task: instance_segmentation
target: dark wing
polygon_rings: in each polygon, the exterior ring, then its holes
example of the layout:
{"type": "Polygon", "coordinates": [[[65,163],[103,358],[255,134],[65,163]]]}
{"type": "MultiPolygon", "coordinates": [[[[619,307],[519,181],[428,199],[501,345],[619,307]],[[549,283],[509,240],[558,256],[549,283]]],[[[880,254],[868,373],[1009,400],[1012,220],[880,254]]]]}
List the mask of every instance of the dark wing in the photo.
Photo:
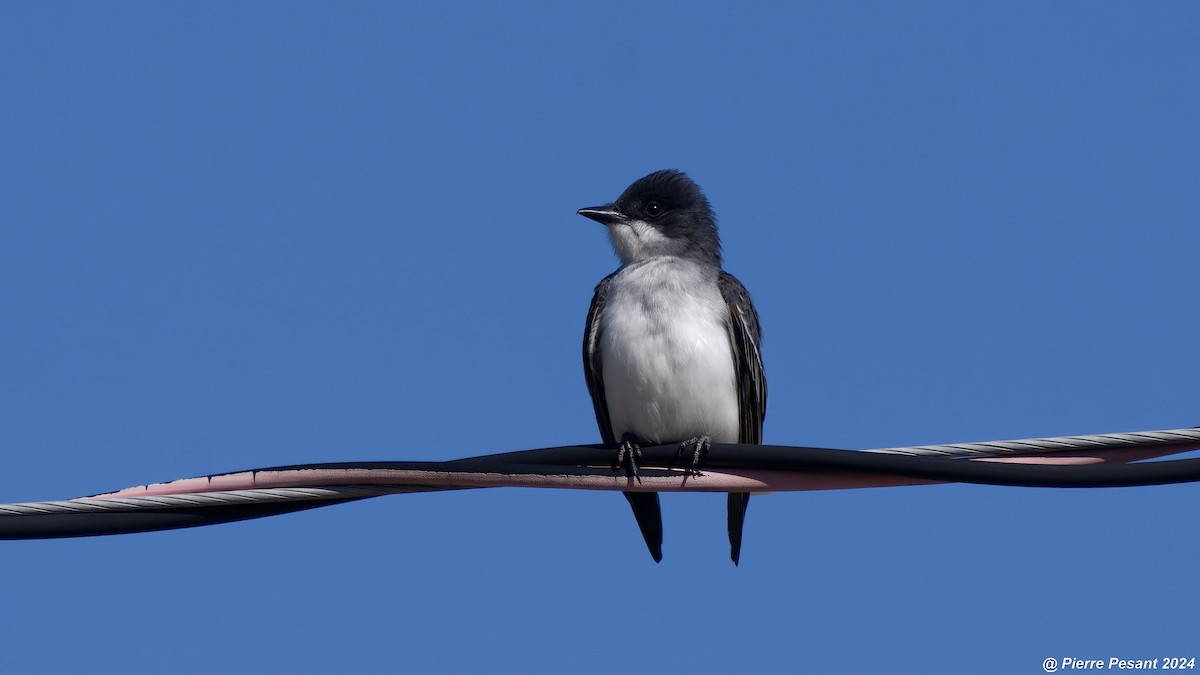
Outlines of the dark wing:
{"type": "Polygon", "coordinates": [[[747,444],[761,444],[767,401],[767,387],[760,349],[761,333],[758,316],[748,292],[734,276],[722,271],[718,280],[719,289],[728,308],[730,317],[730,336],[734,351],[734,362],[737,384],[739,411],[739,442],[747,444]]]}
{"type": "MultiPolygon", "coordinates": [[[[730,320],[729,327],[731,343],[734,349],[734,361],[739,411],[739,442],[746,444],[761,444],[767,397],[765,374],[760,351],[761,331],[757,313],[746,289],[734,276],[722,271],[718,279],[718,285],[729,312],[730,320]]],[[[744,522],[750,493],[728,493],[728,532],[732,560],[736,566],[740,559],[744,522]]]]}
{"type": "Polygon", "coordinates": [[[604,443],[614,445],[618,442],[613,433],[606,402],[599,352],[600,332],[600,315],[604,307],[611,279],[615,272],[600,281],[596,288],[588,311],[582,348],[583,364],[586,383],[593,403],[597,424],[604,443]]]}

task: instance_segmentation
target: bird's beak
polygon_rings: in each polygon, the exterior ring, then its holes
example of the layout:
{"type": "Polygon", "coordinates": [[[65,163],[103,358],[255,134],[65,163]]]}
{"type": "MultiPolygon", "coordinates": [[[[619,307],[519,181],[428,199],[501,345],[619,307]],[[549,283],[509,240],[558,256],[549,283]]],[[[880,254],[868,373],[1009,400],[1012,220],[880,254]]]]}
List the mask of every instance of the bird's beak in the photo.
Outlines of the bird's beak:
{"type": "Polygon", "coordinates": [[[607,226],[625,222],[628,218],[619,212],[614,210],[610,204],[606,206],[591,207],[580,209],[577,213],[607,226]]]}

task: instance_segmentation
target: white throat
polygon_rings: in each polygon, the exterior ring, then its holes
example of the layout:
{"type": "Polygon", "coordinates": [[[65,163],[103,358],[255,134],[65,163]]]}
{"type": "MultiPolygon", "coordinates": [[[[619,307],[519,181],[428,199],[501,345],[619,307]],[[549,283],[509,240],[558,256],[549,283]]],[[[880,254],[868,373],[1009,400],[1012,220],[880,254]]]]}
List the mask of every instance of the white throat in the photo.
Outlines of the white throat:
{"type": "Polygon", "coordinates": [[[614,250],[624,265],[666,254],[671,241],[658,230],[642,220],[631,219],[623,222],[608,226],[608,231],[614,250]]]}

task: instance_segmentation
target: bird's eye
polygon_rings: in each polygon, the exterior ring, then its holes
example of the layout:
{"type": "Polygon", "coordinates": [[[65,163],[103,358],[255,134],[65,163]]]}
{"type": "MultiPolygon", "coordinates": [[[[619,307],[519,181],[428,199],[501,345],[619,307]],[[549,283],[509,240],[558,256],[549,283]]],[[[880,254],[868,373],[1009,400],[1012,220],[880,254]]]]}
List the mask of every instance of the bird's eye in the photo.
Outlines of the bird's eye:
{"type": "Polygon", "coordinates": [[[665,209],[663,207],[658,201],[650,201],[645,205],[644,210],[647,215],[652,218],[657,217],[663,213],[665,209]]]}

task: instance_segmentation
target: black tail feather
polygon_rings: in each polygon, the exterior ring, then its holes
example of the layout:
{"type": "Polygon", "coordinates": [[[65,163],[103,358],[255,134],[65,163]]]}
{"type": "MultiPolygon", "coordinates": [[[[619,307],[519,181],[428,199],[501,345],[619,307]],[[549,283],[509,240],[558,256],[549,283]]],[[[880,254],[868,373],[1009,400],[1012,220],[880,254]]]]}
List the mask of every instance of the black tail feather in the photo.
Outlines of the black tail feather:
{"type": "Polygon", "coordinates": [[[728,493],[728,534],[731,550],[731,558],[736,567],[739,562],[742,543],[743,527],[750,494],[746,493],[728,493]]]}
{"type": "Polygon", "coordinates": [[[640,530],[651,555],[656,562],[660,562],[662,558],[662,546],[663,532],[660,503],[657,492],[625,492],[624,494],[632,509],[640,530]]]}

